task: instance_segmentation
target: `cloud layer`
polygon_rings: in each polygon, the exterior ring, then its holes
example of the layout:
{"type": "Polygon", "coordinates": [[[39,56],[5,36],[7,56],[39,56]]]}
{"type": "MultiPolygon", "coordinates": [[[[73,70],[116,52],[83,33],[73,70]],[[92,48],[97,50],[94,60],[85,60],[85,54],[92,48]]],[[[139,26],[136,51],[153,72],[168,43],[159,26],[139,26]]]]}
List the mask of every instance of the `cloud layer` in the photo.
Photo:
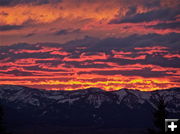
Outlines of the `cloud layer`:
{"type": "Polygon", "coordinates": [[[180,33],[179,25],[180,17],[179,7],[180,3],[178,0],[127,0],[113,0],[109,1],[95,0],[67,0],[21,0],[22,1],[14,0],[1,0],[0,5],[0,36],[2,36],[1,43],[0,45],[9,45],[14,43],[23,42],[33,43],[40,42],[47,42],[47,41],[59,43],[59,42],[64,43],[76,39],[81,39],[85,36],[92,36],[100,38],[117,37],[123,37],[135,34],[144,34],[155,33],[159,34],[180,33]],[[34,36],[28,36],[28,40],[25,35],[30,35],[33,33],[34,36]]]}
{"type": "Polygon", "coordinates": [[[65,44],[39,43],[31,45],[29,44],[18,44],[5,47],[1,47],[0,52],[1,57],[0,62],[1,62],[0,66],[1,84],[14,84],[51,89],[63,89],[68,90],[81,89],[91,87],[99,87],[108,90],[115,90],[123,88],[127,88],[145,90],[153,90],[174,87],[180,86],[178,81],[180,74],[180,57],[178,47],[178,38],[179,34],[161,35],[152,34],[144,36],[138,36],[136,35],[129,37],[119,39],[117,38],[110,38],[102,40],[98,40],[93,38],[87,37],[82,40],[73,41],[65,44]],[[168,40],[160,40],[168,37],[168,40]],[[91,43],[94,41],[93,46],[91,43]],[[130,37],[133,43],[129,39],[130,37]],[[112,45],[108,43],[114,43],[112,45]]]}
{"type": "Polygon", "coordinates": [[[179,86],[180,64],[179,60],[180,56],[179,40],[180,30],[179,26],[180,21],[179,0],[87,0],[0,0],[0,84],[13,84],[24,85],[49,89],[61,89],[72,90],[81,88],[98,87],[108,90],[114,90],[122,88],[128,88],[144,90],[152,90],[161,89],[179,86]]]}

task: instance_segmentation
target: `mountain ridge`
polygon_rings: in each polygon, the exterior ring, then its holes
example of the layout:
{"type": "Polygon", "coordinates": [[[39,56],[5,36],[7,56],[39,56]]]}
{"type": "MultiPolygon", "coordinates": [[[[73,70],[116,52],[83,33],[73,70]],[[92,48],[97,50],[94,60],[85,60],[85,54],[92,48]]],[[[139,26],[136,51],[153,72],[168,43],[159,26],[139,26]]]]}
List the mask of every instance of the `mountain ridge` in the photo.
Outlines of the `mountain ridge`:
{"type": "MultiPolygon", "coordinates": [[[[24,87],[26,86],[4,85],[0,85],[0,102],[3,106],[6,112],[6,122],[9,124],[10,128],[17,126],[27,126],[27,131],[31,131],[30,126],[34,125],[43,126],[43,124],[51,124],[63,127],[89,127],[112,128],[116,127],[129,128],[146,128],[152,126],[152,112],[156,107],[153,102],[160,96],[164,96],[166,102],[168,102],[167,110],[169,114],[169,118],[178,118],[180,114],[180,88],[176,88],[170,89],[147,92],[136,90],[131,90],[125,89],[114,91],[105,91],[101,89],[95,88],[90,88],[86,90],[64,91],[58,91],[46,90],[24,87]]],[[[46,133],[44,131],[39,133],[46,133]]]]}
{"type": "Polygon", "coordinates": [[[71,91],[58,90],[47,90],[32,88],[27,87],[23,86],[9,85],[0,85],[0,99],[5,100],[11,102],[15,101],[18,102],[31,104],[37,105],[35,104],[40,105],[40,103],[44,103],[43,99],[52,103],[67,103],[71,104],[79,100],[86,101],[95,105],[98,105],[95,107],[98,107],[103,103],[107,101],[108,102],[120,104],[122,100],[123,101],[127,101],[130,103],[135,103],[135,99],[139,105],[139,103],[143,103],[142,104],[149,100],[150,104],[150,100],[159,95],[164,95],[165,97],[167,96],[168,101],[171,101],[176,98],[179,99],[180,92],[180,88],[173,88],[165,90],[149,91],[150,92],[136,90],[126,89],[122,89],[114,91],[106,91],[99,88],[90,88],[82,90],[83,89],[71,91]]]}

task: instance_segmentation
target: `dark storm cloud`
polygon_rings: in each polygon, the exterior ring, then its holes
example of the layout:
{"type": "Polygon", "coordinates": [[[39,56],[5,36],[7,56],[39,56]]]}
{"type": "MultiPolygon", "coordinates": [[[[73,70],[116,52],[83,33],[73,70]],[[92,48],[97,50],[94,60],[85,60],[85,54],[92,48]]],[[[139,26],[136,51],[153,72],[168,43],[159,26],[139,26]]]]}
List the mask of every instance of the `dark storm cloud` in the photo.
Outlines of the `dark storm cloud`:
{"type": "Polygon", "coordinates": [[[59,31],[58,31],[54,34],[59,35],[63,35],[68,34],[68,30],[64,29],[59,31]]]}
{"type": "Polygon", "coordinates": [[[33,73],[27,71],[13,70],[5,73],[8,74],[14,74],[16,76],[33,76],[33,73]]]}
{"type": "Polygon", "coordinates": [[[0,53],[6,53],[0,57],[10,57],[14,63],[17,59],[28,58],[34,58],[39,60],[35,63],[44,64],[48,63],[55,66],[62,62],[66,64],[71,65],[78,68],[94,68],[92,67],[98,68],[109,67],[109,65],[100,62],[112,62],[120,65],[133,64],[139,63],[142,64],[151,64],[158,65],[166,67],[176,67],[180,66],[179,58],[172,58],[169,60],[161,55],[169,54],[169,50],[172,54],[176,54],[179,49],[179,38],[180,34],[171,33],[173,34],[161,35],[156,34],[140,35],[135,35],[123,38],[109,38],[101,40],[98,40],[94,38],[87,37],[81,40],[77,40],[69,42],[64,44],[42,43],[38,43],[38,45],[18,44],[10,46],[2,47],[1,46],[0,53]],[[133,49],[137,47],[140,48],[149,47],[158,46],[163,46],[169,48],[164,52],[157,52],[147,53],[152,50],[147,50],[147,52],[144,50],[139,50],[133,49]],[[124,54],[120,54],[119,58],[113,57],[112,50],[119,51],[128,52],[133,53],[129,55],[124,54]],[[135,58],[141,55],[146,55],[146,58],[138,59],[135,58]],[[103,53],[106,54],[104,58],[100,57],[99,53],[103,53]],[[61,55],[61,51],[70,53],[67,55],[61,55]],[[86,60],[94,61],[95,63],[89,64],[86,60]],[[46,51],[41,51],[43,47],[47,47],[46,51]],[[54,60],[49,60],[46,58],[57,58],[54,60]],[[61,46],[62,50],[55,50],[61,46]],[[84,47],[83,49],[79,49],[79,47],[84,47]],[[57,54],[53,54],[52,52],[57,52],[57,54]],[[67,60],[62,61],[65,57],[67,60]],[[49,50],[54,47],[55,49],[49,50]],[[94,60],[91,60],[93,56],[94,60]],[[84,53],[84,55],[81,54],[84,53]]]}
{"type": "Polygon", "coordinates": [[[158,45],[169,46],[173,48],[179,48],[179,42],[180,44],[179,38],[180,34],[175,33],[171,33],[171,34],[162,35],[156,34],[138,35],[134,35],[123,38],[107,38],[99,41],[95,44],[89,46],[88,51],[102,51],[109,52],[109,50],[116,49],[122,50],[127,49],[131,49],[135,47],[155,46],[158,44],[158,45]]]}
{"type": "Polygon", "coordinates": [[[35,33],[30,33],[26,35],[23,37],[27,38],[35,35],[35,33]]]}
{"type": "Polygon", "coordinates": [[[150,8],[155,7],[159,7],[161,2],[161,0],[144,0],[143,3],[144,6],[150,8]]]}
{"type": "Polygon", "coordinates": [[[150,28],[161,29],[180,29],[180,22],[175,22],[173,23],[161,23],[156,25],[148,26],[147,25],[148,29],[150,26],[150,28]]]}
{"type": "Polygon", "coordinates": [[[13,0],[0,0],[0,5],[3,6],[7,6],[11,4],[13,0]]]}
{"type": "Polygon", "coordinates": [[[28,71],[29,70],[33,70],[31,71],[35,70],[33,71],[38,71],[38,70],[51,72],[58,71],[63,72],[67,72],[67,71],[62,69],[52,70],[49,68],[44,69],[46,68],[42,68],[38,66],[27,66],[29,67],[24,67],[24,69],[28,71]]]}
{"type": "Polygon", "coordinates": [[[23,28],[23,26],[15,25],[3,25],[1,26],[0,27],[0,31],[7,31],[14,30],[18,30],[23,28]]]}
{"type": "Polygon", "coordinates": [[[129,10],[126,14],[126,16],[128,16],[132,15],[136,13],[137,9],[135,6],[133,6],[129,8],[129,10]]]}
{"type": "Polygon", "coordinates": [[[180,14],[180,10],[175,8],[176,9],[169,8],[165,8],[167,9],[162,9],[154,10],[149,12],[138,14],[136,14],[132,16],[127,16],[123,18],[125,19],[115,19],[111,21],[110,20],[110,24],[128,23],[132,23],[147,22],[155,20],[167,21],[170,20],[176,20],[176,16],[180,14]]]}
{"type": "Polygon", "coordinates": [[[118,71],[99,71],[83,72],[78,73],[81,74],[86,74],[91,73],[103,75],[109,76],[107,75],[116,75],[120,74],[118,75],[131,76],[141,76],[146,78],[151,77],[158,77],[171,76],[168,74],[166,74],[166,71],[160,71],[154,72],[156,71],[151,71],[151,69],[145,68],[146,69],[137,70],[133,70],[127,71],[126,69],[122,71],[116,70],[118,71]]]}
{"type": "Polygon", "coordinates": [[[64,29],[60,30],[56,32],[55,31],[55,35],[65,35],[69,34],[78,33],[80,32],[80,29],[71,30],[67,29],[64,29]]]}
{"type": "Polygon", "coordinates": [[[46,4],[51,3],[60,2],[63,0],[0,0],[0,6],[13,6],[19,4],[28,4],[29,3],[37,5],[46,4]]]}
{"type": "Polygon", "coordinates": [[[162,46],[161,45],[169,47],[173,49],[174,50],[178,50],[180,42],[179,40],[180,34],[176,33],[172,33],[170,34],[161,35],[157,34],[138,35],[134,35],[122,38],[112,38],[100,39],[87,36],[84,39],[71,41],[64,44],[52,43],[38,43],[39,46],[32,45],[25,43],[21,43],[9,46],[2,46],[0,50],[1,51],[2,49],[2,52],[8,51],[9,49],[13,49],[17,50],[21,49],[36,50],[40,49],[42,46],[51,47],[63,47],[64,50],[73,53],[72,57],[75,54],[78,54],[82,52],[94,53],[95,52],[104,52],[109,53],[112,49],[117,50],[125,50],[136,51],[132,49],[135,47],[144,47],[149,46],[149,47],[158,45],[162,46]],[[80,47],[85,47],[85,49],[77,49],[80,47]],[[76,51],[74,50],[78,50],[80,52],[76,53],[76,51]]]}

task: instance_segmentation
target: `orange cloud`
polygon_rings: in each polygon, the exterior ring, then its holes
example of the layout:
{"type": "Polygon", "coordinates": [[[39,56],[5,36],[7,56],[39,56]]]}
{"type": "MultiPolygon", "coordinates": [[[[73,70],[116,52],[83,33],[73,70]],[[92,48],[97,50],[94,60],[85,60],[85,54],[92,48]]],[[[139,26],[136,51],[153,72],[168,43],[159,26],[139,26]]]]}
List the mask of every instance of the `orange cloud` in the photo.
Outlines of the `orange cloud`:
{"type": "MultiPolygon", "coordinates": [[[[91,53],[86,51],[86,47],[80,47],[76,49],[75,54],[63,50],[63,48],[49,47],[40,47],[40,45],[32,49],[20,49],[16,50],[12,49],[8,52],[0,54],[4,56],[13,54],[11,58],[7,58],[0,60],[0,84],[8,84],[25,85],[50,89],[57,89],[72,90],[91,87],[98,87],[107,90],[117,90],[121,88],[128,88],[144,90],[153,90],[166,88],[180,86],[176,79],[179,79],[180,69],[173,67],[164,67],[159,65],[143,64],[144,60],[148,60],[147,55],[152,55],[155,53],[161,53],[162,57],[166,58],[165,60],[170,61],[174,58],[180,58],[179,54],[177,54],[170,52],[169,48],[161,46],[145,47],[137,47],[132,51],[125,51],[109,50],[108,54],[104,52],[95,52],[91,53]],[[135,72],[141,72],[141,70],[148,70],[149,74],[158,73],[162,76],[161,78],[153,75],[148,77],[137,74],[129,74],[121,73],[124,71],[135,72]],[[17,57],[20,55],[46,54],[48,53],[49,58],[31,58],[17,57]],[[124,59],[125,63],[121,63],[119,59],[124,59]]],[[[64,0],[59,3],[37,4],[19,4],[11,6],[0,6],[0,26],[5,26],[9,25],[16,26],[22,25],[22,28],[17,30],[0,32],[3,40],[12,40],[12,42],[52,42],[60,42],[61,40],[70,41],[68,40],[83,38],[85,34],[101,38],[108,37],[121,37],[128,36],[132,34],[146,34],[150,33],[165,34],[172,33],[170,32],[180,33],[180,30],[175,28],[159,29],[155,29],[150,26],[152,26],[164,23],[168,24],[179,21],[177,14],[175,21],[164,21],[156,20],[148,22],[115,24],[109,24],[110,20],[117,18],[121,20],[129,15],[144,13],[161,7],[165,8],[169,7],[171,8],[177,5],[178,1],[164,0],[160,0],[160,7],[156,6],[148,7],[148,1],[152,5],[153,1],[135,0],[130,1],[120,0],[112,0],[108,1],[96,0],[64,0]],[[53,34],[62,29],[80,29],[80,32],[70,33],[73,35],[63,35],[63,37],[53,34]],[[25,37],[28,33],[32,33],[33,36],[25,37]],[[131,11],[134,6],[135,8],[134,12],[131,11]]]]}
{"type": "Polygon", "coordinates": [[[120,55],[114,55],[114,58],[126,59],[131,60],[144,60],[146,57],[146,55],[142,55],[135,57],[131,57],[120,55]]]}
{"type": "Polygon", "coordinates": [[[171,87],[172,85],[176,86],[180,85],[178,83],[172,82],[167,79],[153,79],[155,78],[146,79],[146,80],[142,78],[132,78],[120,77],[120,76],[115,78],[118,80],[109,80],[107,79],[103,81],[98,81],[94,82],[90,80],[88,81],[80,80],[80,79],[64,81],[54,80],[36,81],[37,82],[26,80],[8,81],[5,80],[1,81],[0,80],[0,84],[12,84],[19,85],[36,86],[41,86],[41,88],[45,88],[52,89],[56,87],[59,89],[58,87],[61,87],[60,90],[68,90],[83,89],[91,87],[98,87],[108,91],[111,90],[118,90],[122,88],[139,89],[143,91],[147,91],[161,89],[165,89],[171,87]],[[52,88],[49,88],[50,87],[52,88]]]}
{"type": "Polygon", "coordinates": [[[151,55],[155,53],[167,53],[169,48],[161,46],[155,46],[151,47],[144,47],[138,48],[140,47],[133,48],[136,50],[140,50],[140,51],[136,53],[141,54],[147,54],[151,55]]]}
{"type": "Polygon", "coordinates": [[[100,2],[96,2],[92,3],[84,2],[78,4],[70,1],[64,1],[62,2],[54,4],[33,5],[25,4],[21,5],[21,4],[9,7],[1,7],[0,10],[0,16],[1,24],[12,25],[21,25],[29,21],[33,21],[33,23],[50,23],[58,19],[94,19],[99,20],[104,19],[108,19],[108,20],[116,15],[119,9],[117,5],[115,3],[111,2],[100,2]],[[98,12],[97,9],[101,9],[98,12]]]}
{"type": "Polygon", "coordinates": [[[131,52],[118,51],[113,50],[111,52],[116,55],[128,55],[133,53],[131,52]]]}
{"type": "MultiPolygon", "coordinates": [[[[136,13],[143,13],[151,10],[155,8],[155,7],[150,8],[146,6],[144,2],[141,0],[133,0],[129,2],[127,2],[123,0],[118,0],[104,1],[100,0],[92,1],[85,0],[83,1],[75,0],[71,0],[65,1],[65,0],[58,3],[50,3],[39,5],[26,3],[20,4],[20,3],[16,5],[8,7],[9,6],[1,6],[0,11],[0,20],[1,20],[0,24],[13,25],[21,25],[27,22],[34,21],[32,22],[36,24],[39,23],[50,23],[59,19],[93,19],[98,21],[102,20],[105,22],[107,22],[117,16],[123,17],[124,16],[131,10],[129,7],[136,7],[136,13]]],[[[160,4],[163,6],[172,5],[171,3],[167,4],[168,2],[164,2],[165,4],[160,4]]],[[[160,1],[162,2],[164,1],[162,0],[160,1]]],[[[146,4],[148,3],[147,1],[146,4]]]]}
{"type": "MultiPolygon", "coordinates": [[[[20,29],[16,29],[0,31],[0,36],[2,36],[2,42],[0,45],[9,44],[20,42],[36,43],[39,42],[51,42],[62,43],[73,40],[78,39],[83,39],[84,35],[95,36],[99,38],[114,37],[121,37],[128,36],[134,34],[147,34],[149,33],[166,34],[174,32],[176,33],[180,33],[180,30],[175,28],[157,29],[147,26],[151,26],[162,23],[170,23],[170,21],[160,21],[156,20],[151,22],[144,22],[135,24],[131,23],[117,24],[109,24],[110,20],[118,18],[120,20],[129,15],[136,14],[145,13],[157,9],[170,7],[171,8],[177,6],[176,2],[172,2],[161,0],[159,6],[155,5],[153,6],[154,1],[138,0],[132,0],[128,1],[122,0],[112,0],[108,1],[96,0],[89,1],[89,0],[64,0],[58,3],[52,2],[38,5],[38,4],[25,3],[18,2],[20,3],[15,5],[9,6],[0,6],[0,26],[10,26],[21,27],[20,29]],[[53,33],[57,32],[57,30],[61,30],[65,28],[68,29],[80,29],[80,32],[71,32],[65,35],[61,36],[54,35],[53,33]],[[28,37],[25,35],[34,35],[28,37]],[[132,8],[136,9],[132,12],[132,8]]],[[[177,20],[174,20],[174,22],[178,21],[178,14],[177,16],[177,20]]]]}
{"type": "Polygon", "coordinates": [[[60,50],[62,49],[60,48],[46,47],[42,47],[42,48],[35,50],[37,49],[32,50],[26,49],[20,49],[19,51],[15,50],[10,50],[10,52],[14,52],[15,54],[24,53],[39,53],[50,52],[60,50]]]}
{"type": "Polygon", "coordinates": [[[49,54],[60,55],[66,56],[70,54],[70,53],[62,51],[54,51],[49,54]]]}
{"type": "Polygon", "coordinates": [[[130,55],[134,53],[130,52],[118,51],[112,50],[112,53],[115,55],[112,57],[117,58],[123,59],[134,60],[144,60],[146,57],[146,55],[139,55],[135,57],[129,56],[126,55],[130,55]]]}
{"type": "Polygon", "coordinates": [[[179,58],[180,60],[180,54],[170,54],[170,53],[162,56],[165,58],[169,58],[167,59],[175,58],[179,58]]]}
{"type": "Polygon", "coordinates": [[[168,47],[160,46],[154,46],[150,47],[139,47],[133,48],[136,50],[156,50],[169,49],[168,47]]]}
{"type": "MultiPolygon", "coordinates": [[[[168,58],[178,57],[180,55],[170,53],[170,47],[158,46],[135,47],[133,51],[124,51],[110,50],[111,54],[107,54],[104,52],[84,52],[77,54],[73,55],[73,53],[70,54],[61,48],[51,47],[43,47],[35,45],[33,49],[19,49],[17,50],[11,49],[5,53],[10,52],[14,55],[25,54],[32,54],[36,53],[43,54],[48,52],[53,57],[45,58],[20,58],[15,60],[14,57],[7,57],[1,60],[0,61],[0,84],[8,84],[25,85],[35,87],[39,87],[47,89],[58,89],[59,86],[64,90],[70,90],[81,89],[91,87],[97,87],[102,88],[106,90],[117,90],[121,88],[127,88],[145,90],[143,91],[149,90],[164,89],[166,88],[179,86],[179,82],[175,79],[179,79],[180,73],[180,69],[173,67],[164,67],[159,65],[147,64],[143,64],[144,59],[147,58],[145,54],[152,54],[158,52],[163,53],[162,57],[164,56],[168,58]],[[134,62],[125,64],[120,62],[116,62],[117,58],[132,60],[137,60],[141,59],[142,63],[134,62]],[[143,74],[146,70],[149,76],[143,74]],[[64,55],[64,59],[60,57],[64,55]],[[75,65],[73,61],[76,61],[75,65]]],[[[81,46],[78,50],[82,49],[83,52],[85,48],[81,48],[81,46]]]]}
{"type": "Polygon", "coordinates": [[[106,59],[108,59],[108,55],[107,55],[104,53],[101,52],[96,54],[90,55],[86,55],[86,53],[84,53],[80,54],[80,57],[78,58],[72,58],[66,57],[62,60],[65,61],[76,61],[80,62],[90,60],[106,59]]]}

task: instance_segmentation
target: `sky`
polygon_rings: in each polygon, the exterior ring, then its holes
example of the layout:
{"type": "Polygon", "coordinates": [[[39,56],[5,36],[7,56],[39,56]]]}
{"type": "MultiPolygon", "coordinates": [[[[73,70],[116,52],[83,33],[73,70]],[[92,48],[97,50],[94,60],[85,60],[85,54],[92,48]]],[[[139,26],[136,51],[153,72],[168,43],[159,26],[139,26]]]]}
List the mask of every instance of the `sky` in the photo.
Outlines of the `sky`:
{"type": "Polygon", "coordinates": [[[0,0],[0,84],[5,84],[22,85],[37,88],[52,90],[70,90],[83,89],[91,87],[97,87],[108,91],[117,90],[124,88],[148,91],[171,88],[180,86],[180,1],[179,0],[0,0]]]}

